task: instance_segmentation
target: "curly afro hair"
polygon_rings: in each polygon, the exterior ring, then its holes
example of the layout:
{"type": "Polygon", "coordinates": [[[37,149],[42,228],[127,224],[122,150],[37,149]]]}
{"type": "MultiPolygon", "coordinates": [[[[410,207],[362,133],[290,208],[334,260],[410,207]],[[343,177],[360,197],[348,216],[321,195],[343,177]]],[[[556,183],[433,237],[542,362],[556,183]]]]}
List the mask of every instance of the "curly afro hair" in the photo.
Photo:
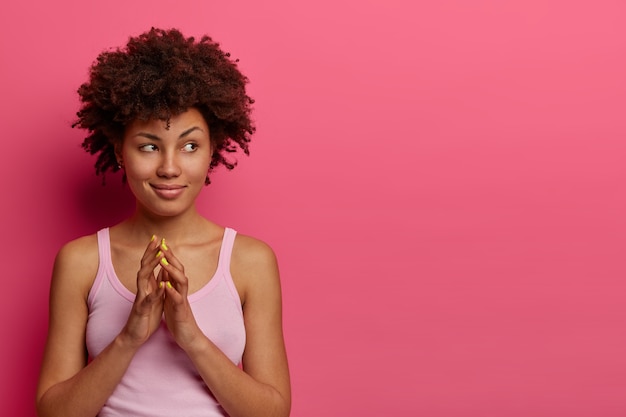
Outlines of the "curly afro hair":
{"type": "Polygon", "coordinates": [[[210,37],[206,36],[197,41],[192,37],[186,38],[177,29],[165,30],[153,28],[149,31],[129,40],[126,47],[101,53],[91,67],[88,82],[81,85],[78,91],[82,105],[77,113],[78,119],[72,126],[87,129],[89,133],[81,145],[91,155],[98,154],[95,168],[98,175],[119,170],[114,151],[115,145],[121,142],[127,125],[136,120],[160,119],[168,122],[171,117],[194,107],[202,113],[209,127],[213,153],[209,170],[223,164],[230,170],[237,164],[225,158],[226,153],[231,153],[240,148],[248,155],[248,145],[255,128],[250,117],[253,100],[246,94],[245,86],[249,80],[238,70],[236,63],[210,37]]]}

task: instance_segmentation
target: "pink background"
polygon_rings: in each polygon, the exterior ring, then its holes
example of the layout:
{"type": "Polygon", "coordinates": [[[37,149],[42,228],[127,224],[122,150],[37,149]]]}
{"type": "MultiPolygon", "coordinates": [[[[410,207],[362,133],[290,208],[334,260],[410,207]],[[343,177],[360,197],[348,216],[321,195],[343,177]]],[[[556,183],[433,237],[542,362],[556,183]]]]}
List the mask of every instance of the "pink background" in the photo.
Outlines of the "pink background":
{"type": "Polygon", "coordinates": [[[1,274],[0,311],[2,319],[0,415],[33,417],[33,397],[46,332],[49,277],[55,253],[64,242],[118,221],[130,211],[132,201],[117,176],[110,176],[104,189],[93,173],[93,160],[78,147],[84,133],[69,128],[78,107],[76,91],[97,53],[153,26],[181,28],[188,35],[210,34],[237,58],[251,81],[249,93],[256,99],[257,131],[250,158],[242,157],[234,172],[218,171],[199,206],[210,219],[264,239],[274,247],[280,259],[284,291],[286,337],[293,380],[293,417],[344,416],[599,416],[626,416],[626,262],[626,160],[626,4],[623,0],[571,1],[546,0],[330,1],[110,1],[104,2],[58,0],[6,3],[0,16],[0,70],[2,135],[1,274]]]}

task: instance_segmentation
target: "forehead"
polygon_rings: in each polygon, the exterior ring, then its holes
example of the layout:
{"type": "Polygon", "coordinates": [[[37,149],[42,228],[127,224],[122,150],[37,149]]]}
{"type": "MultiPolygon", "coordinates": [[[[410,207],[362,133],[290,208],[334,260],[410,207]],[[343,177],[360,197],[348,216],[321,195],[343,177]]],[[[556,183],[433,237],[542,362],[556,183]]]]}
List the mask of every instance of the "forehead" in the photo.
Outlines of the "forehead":
{"type": "Polygon", "coordinates": [[[168,120],[156,119],[143,120],[137,119],[126,126],[124,137],[128,138],[142,132],[156,135],[160,137],[178,137],[185,132],[191,131],[189,129],[197,130],[204,133],[209,136],[209,128],[207,123],[201,112],[194,108],[190,108],[184,112],[180,113],[169,118],[168,120]]]}

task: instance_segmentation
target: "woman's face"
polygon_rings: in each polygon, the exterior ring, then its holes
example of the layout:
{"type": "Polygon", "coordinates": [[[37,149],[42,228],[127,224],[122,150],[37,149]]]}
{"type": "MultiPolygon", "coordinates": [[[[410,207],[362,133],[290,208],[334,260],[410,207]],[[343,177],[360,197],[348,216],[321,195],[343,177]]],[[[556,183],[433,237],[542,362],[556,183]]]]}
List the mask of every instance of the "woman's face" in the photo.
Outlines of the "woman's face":
{"type": "Polygon", "coordinates": [[[196,108],[191,108],[185,112],[170,118],[169,125],[163,120],[136,121],[127,126],[121,147],[116,153],[124,169],[128,183],[137,200],[139,208],[158,216],[175,216],[184,213],[194,206],[195,199],[204,185],[211,159],[212,153],[208,126],[202,114],[196,108]]]}

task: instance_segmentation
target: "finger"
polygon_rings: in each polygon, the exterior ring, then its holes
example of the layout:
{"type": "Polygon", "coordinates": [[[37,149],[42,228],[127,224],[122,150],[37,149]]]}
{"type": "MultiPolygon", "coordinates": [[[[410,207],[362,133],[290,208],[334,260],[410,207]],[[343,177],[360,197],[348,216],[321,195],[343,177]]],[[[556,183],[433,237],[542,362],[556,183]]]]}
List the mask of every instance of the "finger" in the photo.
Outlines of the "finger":
{"type": "Polygon", "coordinates": [[[157,283],[155,279],[154,270],[158,264],[160,259],[159,250],[159,242],[156,236],[154,236],[148,244],[141,260],[141,265],[137,275],[137,286],[144,289],[144,291],[149,291],[154,288],[157,283]]]}
{"type": "Polygon", "coordinates": [[[154,265],[153,268],[158,263],[158,259],[155,259],[159,250],[158,238],[154,234],[152,238],[146,248],[140,262],[142,266],[147,265],[154,265]]]}
{"type": "Polygon", "coordinates": [[[159,268],[159,271],[156,277],[156,281],[159,286],[161,285],[161,282],[167,281],[168,278],[166,276],[167,272],[162,268],[159,268]]]}
{"type": "Polygon", "coordinates": [[[171,279],[169,277],[167,280],[172,282],[174,286],[182,295],[187,296],[188,281],[184,273],[184,266],[176,256],[169,246],[168,247],[165,240],[163,237],[159,247],[163,254],[163,259],[161,261],[161,267],[165,267],[171,279]]]}
{"type": "Polygon", "coordinates": [[[149,292],[143,297],[137,300],[137,312],[142,315],[150,314],[150,312],[154,306],[162,303],[164,298],[165,290],[162,285],[159,289],[158,285],[155,290],[149,292]]]}
{"type": "Polygon", "coordinates": [[[141,266],[137,274],[137,282],[138,288],[144,288],[147,290],[153,289],[158,283],[157,278],[155,275],[155,269],[159,264],[159,258],[156,256],[142,262],[141,266]]]}
{"type": "Polygon", "coordinates": [[[147,245],[141,260],[142,263],[148,261],[155,256],[158,250],[159,246],[159,240],[158,236],[154,235],[151,238],[151,239],[147,245]]]}
{"type": "Polygon", "coordinates": [[[166,281],[170,283],[173,288],[184,297],[188,296],[187,295],[188,289],[188,279],[181,270],[169,262],[165,255],[161,260],[161,268],[166,271],[167,275],[166,281]]]}
{"type": "Polygon", "coordinates": [[[156,290],[149,293],[141,302],[142,307],[146,308],[146,311],[154,305],[162,302],[164,293],[165,293],[165,289],[163,285],[159,285],[156,290]]]}
{"type": "Polygon", "coordinates": [[[177,290],[172,283],[172,281],[167,281],[163,286],[165,290],[166,296],[174,305],[179,305],[183,304],[184,300],[184,295],[177,291],[177,290]]]}
{"type": "Polygon", "coordinates": [[[164,238],[160,242],[159,248],[166,259],[167,259],[168,263],[172,265],[184,273],[184,266],[178,259],[174,254],[170,247],[166,243],[164,238]]]}

